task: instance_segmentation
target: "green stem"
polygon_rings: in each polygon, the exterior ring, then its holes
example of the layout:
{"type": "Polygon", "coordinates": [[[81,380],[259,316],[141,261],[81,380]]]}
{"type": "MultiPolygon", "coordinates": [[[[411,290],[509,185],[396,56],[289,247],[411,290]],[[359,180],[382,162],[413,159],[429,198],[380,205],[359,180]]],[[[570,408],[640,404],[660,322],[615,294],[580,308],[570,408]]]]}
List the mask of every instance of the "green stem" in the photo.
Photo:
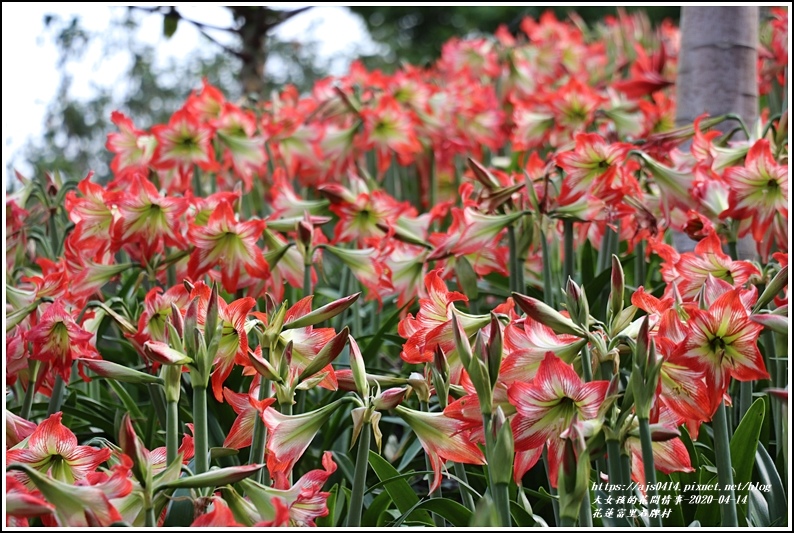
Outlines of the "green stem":
{"type": "Polygon", "coordinates": [[[635,284],[637,288],[645,286],[646,270],[645,247],[645,242],[641,241],[635,246],[635,284]]]}
{"type": "Polygon", "coordinates": [[[176,285],[176,266],[174,262],[168,266],[166,271],[167,275],[167,279],[168,287],[172,287],[176,285]]]}
{"type": "Polygon", "coordinates": [[[25,393],[20,413],[20,417],[26,420],[29,419],[35,393],[35,387],[41,362],[37,360],[29,360],[29,374],[30,376],[27,389],[25,393]]]}
{"type": "Polygon", "coordinates": [[[494,502],[496,506],[500,522],[499,526],[502,527],[507,528],[511,527],[510,502],[509,499],[508,484],[504,483],[500,483],[493,486],[494,502]]]}
{"type": "Polygon", "coordinates": [[[647,493],[649,512],[649,523],[651,527],[662,527],[661,516],[657,501],[658,497],[656,487],[656,471],[654,461],[651,435],[649,421],[647,418],[639,418],[639,428],[642,452],[643,465],[645,474],[645,479],[648,486],[647,493]]]}
{"type": "Polygon", "coordinates": [[[170,401],[167,402],[166,421],[166,453],[167,457],[166,464],[169,465],[177,458],[179,443],[178,439],[179,427],[178,402],[170,401]]]}
{"type": "Polygon", "coordinates": [[[193,178],[193,182],[194,192],[195,196],[199,198],[203,197],[203,190],[202,188],[200,172],[198,167],[194,166],[193,178]]]}
{"type": "Polygon", "coordinates": [[[60,375],[56,375],[55,381],[48,406],[47,416],[51,416],[60,410],[64,394],[65,383],[60,375]]]}
{"type": "MultiPolygon", "coordinates": [[[[340,298],[351,293],[350,284],[350,271],[346,266],[342,266],[339,295],[340,298]]],[[[344,317],[349,310],[347,310],[337,315],[336,319],[335,328],[337,331],[341,330],[344,323],[344,317]]]]}
{"type": "Polygon", "coordinates": [[[308,254],[307,261],[304,265],[303,288],[303,297],[309,296],[312,292],[311,277],[311,269],[312,267],[311,258],[313,254],[310,251],[308,254]]]}
{"type": "MultiPolygon", "coordinates": [[[[351,305],[349,309],[352,314],[353,320],[353,326],[351,332],[354,338],[358,338],[362,333],[361,306],[362,302],[360,300],[355,302],[351,305]]],[[[350,278],[353,286],[353,290],[359,290],[360,288],[359,282],[354,278],[350,278]]]]}
{"type": "Polygon", "coordinates": [[[193,390],[193,404],[195,460],[195,475],[207,472],[209,469],[208,450],[209,452],[208,439],[207,402],[207,387],[194,383],[193,390]]]}
{"type": "Polygon", "coordinates": [[[559,527],[567,529],[573,529],[575,525],[575,521],[573,518],[565,517],[561,517],[559,523],[559,527]]]}
{"type": "Polygon", "coordinates": [[[521,290],[519,283],[519,272],[518,274],[519,265],[516,234],[515,233],[515,229],[512,224],[508,229],[509,257],[509,286],[511,291],[520,292],[521,290]]]}
{"type": "Polygon", "coordinates": [[[608,254],[611,249],[611,241],[613,232],[611,228],[607,225],[602,240],[601,247],[598,254],[597,261],[597,266],[595,274],[597,275],[607,268],[607,258],[612,257],[608,254]]]}
{"type": "Polygon", "coordinates": [[[574,231],[573,220],[566,219],[563,221],[564,231],[564,253],[563,276],[563,283],[567,283],[569,278],[573,279],[574,271],[574,231]]]}
{"type": "Polygon", "coordinates": [[[52,252],[53,256],[53,260],[55,260],[60,256],[59,249],[59,241],[57,233],[57,226],[55,218],[55,214],[57,211],[57,206],[52,209],[48,222],[48,228],[52,252]]]}
{"type": "Polygon", "coordinates": [[[367,423],[362,429],[359,438],[354,475],[352,490],[350,498],[350,505],[347,523],[347,527],[359,527],[361,524],[361,520],[363,505],[363,496],[366,489],[366,480],[371,434],[372,433],[371,424],[367,423]]]}
{"type": "Polygon", "coordinates": [[[735,495],[733,487],[733,475],[726,412],[724,402],[721,402],[713,418],[714,443],[718,476],[718,480],[722,488],[723,496],[727,496],[727,502],[720,505],[722,527],[738,527],[738,522],[735,495]]]}
{"type": "MultiPolygon", "coordinates": [[[[473,496],[469,489],[463,485],[461,488],[461,496],[463,504],[474,513],[475,508],[475,504],[473,496]]],[[[469,484],[465,465],[457,462],[453,463],[456,477],[461,481],[467,485],[469,484]]]]}
{"type": "MultiPolygon", "coordinates": [[[[262,420],[261,416],[256,416],[254,422],[252,444],[250,453],[249,464],[264,464],[266,436],[267,430],[262,420]]],[[[259,375],[259,383],[258,400],[261,401],[268,397],[270,382],[259,375]]],[[[269,484],[269,472],[263,468],[255,476],[255,481],[265,484],[269,484]]]]}
{"type": "Polygon", "coordinates": [[[591,506],[590,489],[591,488],[587,487],[582,502],[579,515],[579,527],[586,527],[591,528],[593,527],[591,506]]]}
{"type": "Polygon", "coordinates": [[[151,383],[146,385],[151,399],[154,411],[161,428],[167,428],[167,410],[164,392],[162,387],[151,383]]]}
{"type": "Polygon", "coordinates": [[[562,526],[562,524],[559,509],[559,502],[557,497],[557,489],[551,485],[551,476],[548,462],[546,446],[542,452],[542,459],[549,483],[549,493],[552,497],[552,505],[555,525],[562,526]]]}
{"type": "Polygon", "coordinates": [[[543,265],[542,269],[544,290],[544,300],[546,304],[555,309],[555,294],[553,289],[552,278],[551,258],[545,232],[541,231],[541,235],[542,257],[543,265]]]}
{"type": "Polygon", "coordinates": [[[592,359],[590,350],[589,346],[585,344],[581,351],[581,356],[583,373],[583,377],[585,382],[589,382],[593,380],[592,365],[592,359]]]}
{"type": "Polygon", "coordinates": [[[145,494],[144,496],[145,518],[145,527],[149,528],[153,528],[157,525],[155,512],[154,507],[151,496],[149,492],[152,488],[148,488],[144,490],[145,494]]]}
{"type": "MultiPolygon", "coordinates": [[[[606,441],[607,449],[607,455],[609,482],[610,484],[621,487],[619,494],[628,498],[629,495],[626,491],[627,484],[622,474],[622,469],[620,461],[620,444],[618,440],[614,439],[609,439],[606,441]]],[[[627,512],[630,506],[624,504],[624,508],[627,512]]]]}

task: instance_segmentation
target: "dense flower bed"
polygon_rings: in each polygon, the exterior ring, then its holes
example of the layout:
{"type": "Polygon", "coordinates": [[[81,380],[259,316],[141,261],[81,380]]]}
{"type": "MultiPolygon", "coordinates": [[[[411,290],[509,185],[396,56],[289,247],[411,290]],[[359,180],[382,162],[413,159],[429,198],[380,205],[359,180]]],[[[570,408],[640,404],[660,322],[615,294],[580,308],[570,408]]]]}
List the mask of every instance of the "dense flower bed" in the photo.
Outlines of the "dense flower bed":
{"type": "MultiPolygon", "coordinates": [[[[448,41],[437,63],[426,69],[406,65],[390,75],[354,64],[346,77],[324,79],[305,97],[289,87],[258,104],[233,103],[206,81],[166,123],[144,130],[118,111],[106,147],[113,153],[112,176],[71,181],[57,175],[19,177],[23,188],[6,198],[6,465],[6,525],[106,526],[121,522],[133,525],[541,525],[727,525],[731,511],[739,525],[786,525],[787,418],[780,409],[787,404],[788,168],[787,110],[764,108],[759,124],[741,124],[746,142],[710,128],[735,118],[701,116],[691,125],[673,128],[678,29],[668,23],[652,30],[642,15],[620,16],[591,29],[547,15],[523,21],[519,37],[501,28],[493,37],[448,41]],[[698,242],[692,251],[676,250],[669,241],[674,230],[698,242]],[[736,241],[755,242],[753,257],[737,257],[736,241]]],[[[774,9],[758,58],[761,95],[775,95],[785,86],[787,11],[774,9]]]]}

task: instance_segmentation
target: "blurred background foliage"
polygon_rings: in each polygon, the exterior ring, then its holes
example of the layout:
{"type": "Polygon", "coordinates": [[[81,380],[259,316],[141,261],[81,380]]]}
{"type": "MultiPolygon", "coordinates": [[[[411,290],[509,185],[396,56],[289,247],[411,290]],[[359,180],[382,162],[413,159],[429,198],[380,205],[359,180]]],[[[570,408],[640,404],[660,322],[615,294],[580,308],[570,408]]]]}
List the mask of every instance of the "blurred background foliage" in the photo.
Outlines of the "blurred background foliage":
{"type": "MultiPolygon", "coordinates": [[[[262,98],[290,83],[304,93],[329,72],[328,63],[318,59],[318,48],[321,44],[308,35],[299,42],[278,40],[273,35],[277,26],[305,9],[272,9],[265,7],[229,7],[234,24],[224,29],[232,38],[220,42],[207,31],[219,28],[188,19],[173,7],[130,8],[104,32],[92,33],[83,28],[78,17],[65,19],[52,15],[44,16],[45,36],[54,40],[59,51],[60,82],[55,97],[47,107],[43,137],[27,142],[21,157],[38,173],[56,171],[79,180],[91,169],[101,182],[109,178],[110,154],[104,149],[107,133],[116,129],[110,121],[111,112],[118,109],[132,118],[136,126],[144,129],[167,120],[193,89],[199,88],[203,77],[219,88],[233,101],[243,97],[262,98]],[[68,66],[82,61],[90,42],[100,41],[107,55],[126,53],[129,59],[124,82],[103,86],[95,84],[93,98],[77,98],[72,92],[73,78],[68,66]],[[135,32],[143,17],[162,17],[164,37],[173,36],[180,24],[192,24],[203,34],[207,46],[185,52],[184,57],[163,62],[155,46],[137,41],[135,32]],[[261,76],[267,62],[278,65],[261,76]]],[[[439,57],[443,43],[450,38],[492,34],[500,24],[505,24],[515,35],[524,16],[536,18],[551,9],[559,19],[566,19],[574,9],[580,20],[590,25],[619,11],[614,7],[571,6],[471,7],[382,6],[378,7],[350,7],[350,11],[362,18],[373,40],[380,45],[377,53],[360,57],[367,68],[391,71],[404,63],[427,65],[439,57]]],[[[681,8],[666,6],[652,7],[624,7],[625,11],[644,10],[652,22],[657,23],[666,18],[678,21],[681,8]]]]}

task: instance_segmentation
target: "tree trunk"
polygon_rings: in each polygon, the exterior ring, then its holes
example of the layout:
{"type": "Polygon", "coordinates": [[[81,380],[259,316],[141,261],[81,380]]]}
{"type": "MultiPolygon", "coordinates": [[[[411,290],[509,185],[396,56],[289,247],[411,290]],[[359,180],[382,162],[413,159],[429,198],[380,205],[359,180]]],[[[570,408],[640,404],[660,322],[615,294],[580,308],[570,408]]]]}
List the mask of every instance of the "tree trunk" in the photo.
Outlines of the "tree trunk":
{"type": "MultiPolygon", "coordinates": [[[[757,7],[683,7],[681,13],[681,48],[678,68],[676,125],[691,124],[701,113],[708,113],[712,116],[732,113],[740,116],[751,129],[758,116],[757,58],[759,13],[757,7]]],[[[696,243],[683,234],[676,232],[673,239],[675,247],[680,251],[692,251],[696,243]]],[[[756,254],[753,240],[742,239],[739,243],[739,255],[750,258],[756,254]]],[[[716,127],[725,133],[736,126],[734,122],[725,122],[716,127]]],[[[740,131],[733,138],[744,139],[740,131]]]]}

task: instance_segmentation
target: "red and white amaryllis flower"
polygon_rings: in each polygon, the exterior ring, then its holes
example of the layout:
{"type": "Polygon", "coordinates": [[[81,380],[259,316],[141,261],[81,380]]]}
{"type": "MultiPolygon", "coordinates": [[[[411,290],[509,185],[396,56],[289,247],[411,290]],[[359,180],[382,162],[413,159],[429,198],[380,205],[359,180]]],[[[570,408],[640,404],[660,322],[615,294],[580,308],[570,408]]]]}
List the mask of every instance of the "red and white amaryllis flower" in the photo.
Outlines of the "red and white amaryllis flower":
{"type": "Polygon", "coordinates": [[[257,400],[259,387],[255,385],[248,394],[242,393],[236,393],[224,386],[223,395],[225,399],[232,407],[238,416],[232,426],[223,444],[225,448],[241,449],[250,446],[252,443],[254,426],[256,420],[265,409],[275,401],[275,398],[267,398],[263,400],[257,400]]]}
{"type": "Polygon", "coordinates": [[[33,352],[30,359],[42,361],[51,365],[52,369],[56,372],[67,382],[70,378],[73,360],[79,358],[98,358],[97,350],[90,344],[93,334],[81,328],[75,321],[71,313],[66,310],[62,300],[58,299],[48,307],[41,317],[39,323],[25,334],[25,339],[33,344],[33,352]]]}
{"type": "Polygon", "coordinates": [[[558,165],[564,169],[567,174],[563,180],[559,203],[566,204],[588,192],[597,195],[610,187],[618,173],[618,168],[624,161],[631,146],[621,143],[609,143],[598,134],[591,133],[576,135],[576,146],[574,150],[558,153],[556,160],[558,165]]]}
{"type": "Polygon", "coordinates": [[[662,265],[662,275],[668,283],[676,282],[677,287],[684,300],[691,300],[695,298],[709,275],[726,281],[735,286],[743,285],[754,275],[760,275],[758,269],[750,261],[735,261],[722,251],[720,239],[716,232],[712,232],[696,245],[694,252],[688,252],[680,255],[674,265],[669,261],[665,261],[662,265]]]}
{"type": "Polygon", "coordinates": [[[711,301],[708,310],[691,308],[687,309],[690,317],[687,323],[687,335],[685,340],[677,346],[677,354],[691,362],[693,367],[703,369],[709,396],[708,413],[713,416],[729,386],[731,377],[741,381],[750,381],[769,378],[763,359],[756,343],[763,327],[751,320],[749,307],[755,298],[748,299],[748,291],[737,288],[728,290],[711,301]]]}
{"type": "Polygon", "coordinates": [[[465,422],[448,417],[443,413],[431,413],[412,410],[401,405],[395,407],[396,412],[412,429],[420,441],[430,461],[431,467],[435,473],[434,478],[429,490],[432,492],[439,488],[441,481],[441,467],[449,460],[459,463],[481,465],[486,463],[485,458],[482,452],[464,430],[465,422]]]}
{"type": "Polygon", "coordinates": [[[186,169],[197,164],[201,169],[209,172],[217,171],[218,165],[215,159],[212,143],[213,133],[213,128],[207,124],[201,123],[195,115],[186,109],[182,109],[172,115],[167,125],[158,125],[153,127],[152,131],[157,138],[158,144],[155,152],[153,166],[164,169],[176,167],[186,169]]]}
{"type": "MultiPolygon", "coordinates": [[[[103,449],[87,446],[78,446],[77,438],[72,431],[61,424],[62,412],[54,414],[40,424],[28,439],[26,448],[13,449],[6,452],[6,462],[10,464],[15,462],[25,464],[53,478],[70,484],[87,477],[89,473],[94,472],[100,464],[108,460],[111,455],[111,449],[103,449]]],[[[20,474],[20,478],[28,479],[24,474],[20,474]]]]}
{"type": "Polygon", "coordinates": [[[163,244],[185,249],[186,244],[180,230],[180,218],[189,206],[185,198],[161,196],[153,184],[141,174],[135,174],[132,178],[128,190],[119,193],[117,197],[118,219],[114,221],[111,231],[114,251],[125,245],[138,245],[140,250],[134,249],[133,258],[141,258],[142,262],[148,262],[155,253],[162,251],[163,244]]]}
{"type": "Polygon", "coordinates": [[[274,480],[274,487],[282,489],[289,487],[289,474],[295,464],[300,458],[316,434],[322,426],[345,399],[344,398],[313,411],[292,416],[283,414],[270,407],[265,408],[262,414],[262,418],[268,431],[267,450],[267,467],[274,480]]]}
{"type": "Polygon", "coordinates": [[[441,276],[441,269],[429,271],[424,280],[426,297],[419,300],[420,309],[415,318],[409,313],[398,325],[398,333],[407,340],[400,355],[403,360],[410,364],[419,364],[432,361],[436,346],[440,346],[447,356],[450,367],[450,378],[453,383],[459,382],[463,367],[457,355],[452,324],[452,314],[456,316],[468,337],[490,322],[490,316],[469,315],[456,310],[453,302],[460,301],[468,302],[467,296],[455,291],[449,291],[441,276]]]}
{"type": "Polygon", "coordinates": [[[265,221],[256,219],[241,223],[236,220],[234,211],[228,202],[222,201],[204,226],[191,224],[188,234],[190,240],[196,247],[190,259],[190,270],[194,277],[198,277],[217,265],[221,265],[221,282],[226,292],[233,293],[238,289],[238,281],[243,270],[255,278],[266,279],[269,275],[269,270],[262,251],[256,244],[265,227],[265,221]]]}
{"type": "MultiPolygon", "coordinates": [[[[556,444],[561,443],[560,435],[567,430],[575,418],[584,422],[597,419],[600,406],[605,396],[609,383],[605,381],[593,381],[585,384],[571,366],[565,363],[550,351],[539,366],[535,377],[527,383],[519,382],[513,383],[508,390],[509,401],[516,407],[517,413],[511,423],[515,440],[515,450],[520,453],[540,448],[549,441],[549,467],[551,484],[556,487],[556,474],[559,469],[562,447],[556,444]]],[[[524,464],[524,469],[533,466],[524,464]]]]}
{"type": "Polygon", "coordinates": [[[739,236],[743,236],[750,232],[757,243],[762,256],[766,259],[773,243],[783,246],[787,245],[788,228],[788,193],[789,186],[788,165],[780,165],[774,160],[768,140],[762,139],[754,144],[748,152],[744,167],[732,167],[725,170],[724,177],[730,188],[729,199],[729,209],[721,215],[723,219],[728,216],[740,221],[739,236]]]}

